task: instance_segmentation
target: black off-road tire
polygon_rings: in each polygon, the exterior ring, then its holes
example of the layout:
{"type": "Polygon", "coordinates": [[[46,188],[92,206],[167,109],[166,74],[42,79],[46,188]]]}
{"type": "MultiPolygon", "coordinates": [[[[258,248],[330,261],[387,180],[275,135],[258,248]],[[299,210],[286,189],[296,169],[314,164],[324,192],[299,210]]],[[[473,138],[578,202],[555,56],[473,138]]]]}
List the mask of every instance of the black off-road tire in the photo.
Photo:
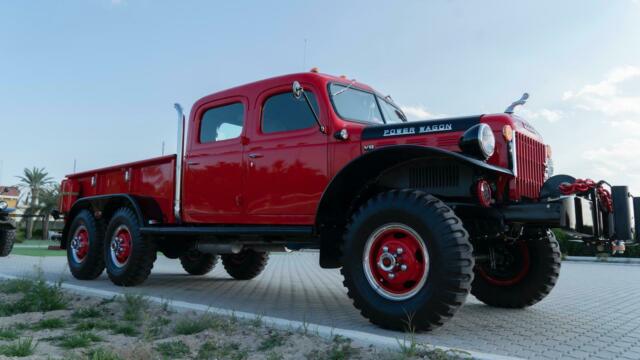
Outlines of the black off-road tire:
{"type": "Polygon", "coordinates": [[[0,229],[0,257],[4,257],[8,256],[11,252],[16,238],[16,233],[15,229],[0,229]]]}
{"type": "Polygon", "coordinates": [[[254,278],[260,274],[264,269],[268,261],[269,256],[269,252],[258,252],[251,250],[244,250],[237,254],[226,254],[221,256],[223,266],[229,275],[238,280],[249,280],[254,278]]]}
{"type": "Polygon", "coordinates": [[[75,278],[81,280],[93,280],[100,276],[105,268],[104,259],[104,227],[102,222],[95,219],[90,210],[81,210],[74,218],[69,229],[68,236],[66,243],[66,251],[68,263],[70,271],[75,278]],[[73,254],[72,242],[77,230],[82,226],[86,227],[88,234],[88,252],[83,261],[79,262],[74,259],[73,254]]]}
{"type": "Polygon", "coordinates": [[[134,212],[130,209],[125,207],[117,210],[112,217],[107,228],[104,244],[105,262],[108,276],[115,285],[122,286],[134,286],[143,283],[148,277],[152,269],[157,256],[155,244],[151,239],[142,235],[140,231],[140,225],[134,212]],[[126,263],[122,266],[118,266],[114,261],[112,256],[110,247],[112,239],[116,236],[115,232],[122,224],[127,228],[131,236],[131,253],[126,263]]]}
{"type": "Polygon", "coordinates": [[[479,268],[475,269],[476,274],[471,291],[474,296],[487,305],[504,308],[522,308],[530,306],[544,299],[552,290],[558,279],[561,266],[561,253],[559,245],[552,231],[547,231],[545,236],[539,239],[525,240],[529,253],[529,269],[526,275],[517,283],[506,286],[495,285],[488,281],[480,272],[479,268]]]}
{"type": "Polygon", "coordinates": [[[470,291],[474,265],[473,248],[461,220],[440,200],[423,192],[412,190],[395,190],[376,195],[353,214],[344,237],[342,248],[341,271],[344,277],[344,285],[356,308],[360,310],[361,314],[373,323],[385,328],[404,331],[411,330],[430,330],[440,326],[451,317],[464,302],[470,291]],[[411,297],[401,300],[387,298],[378,293],[369,282],[365,273],[363,254],[368,240],[378,229],[393,223],[404,225],[412,229],[421,237],[428,252],[429,266],[426,281],[422,287],[411,297]]]}
{"type": "Polygon", "coordinates": [[[214,254],[208,254],[197,251],[190,251],[180,257],[180,261],[182,266],[185,271],[191,275],[204,275],[212,271],[216,264],[218,260],[218,256],[214,254]]]}

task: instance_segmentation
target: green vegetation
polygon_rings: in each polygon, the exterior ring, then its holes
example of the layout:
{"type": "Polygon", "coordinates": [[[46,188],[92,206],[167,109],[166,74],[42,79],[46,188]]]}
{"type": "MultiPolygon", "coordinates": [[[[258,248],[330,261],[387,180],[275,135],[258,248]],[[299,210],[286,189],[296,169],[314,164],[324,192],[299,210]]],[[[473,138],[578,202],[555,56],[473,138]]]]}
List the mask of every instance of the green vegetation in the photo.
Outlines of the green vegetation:
{"type": "Polygon", "coordinates": [[[19,330],[15,328],[0,328],[0,340],[14,340],[18,338],[20,334],[19,330]]]}
{"type": "Polygon", "coordinates": [[[0,354],[9,357],[24,357],[32,355],[38,343],[34,343],[32,338],[27,338],[25,339],[20,339],[15,342],[8,344],[4,345],[0,345],[0,354]]]}
{"type": "MultiPolygon", "coordinates": [[[[553,231],[559,243],[563,256],[596,256],[598,251],[592,246],[587,246],[582,240],[574,241],[567,235],[563,231],[555,228],[553,231]]],[[[609,256],[617,258],[640,258],[640,246],[627,246],[625,253],[621,255],[616,255],[614,256],[609,254],[609,256]]]]}
{"type": "Polygon", "coordinates": [[[5,287],[11,290],[15,290],[24,294],[18,301],[5,303],[0,304],[0,316],[8,316],[20,313],[33,312],[44,312],[65,309],[68,304],[68,300],[63,293],[60,284],[52,286],[48,285],[44,279],[40,277],[36,280],[26,282],[23,280],[12,280],[8,282],[14,284],[5,284],[5,287]]]}
{"type": "Polygon", "coordinates": [[[247,350],[241,349],[240,344],[233,342],[219,345],[212,341],[207,341],[209,342],[204,343],[199,350],[196,359],[220,359],[239,360],[243,360],[247,358],[248,354],[247,350]]]}
{"type": "Polygon", "coordinates": [[[140,295],[126,294],[121,300],[124,307],[123,318],[124,320],[134,322],[138,322],[142,320],[142,315],[144,310],[149,306],[149,302],[144,296],[140,295]]]}
{"type": "Polygon", "coordinates": [[[64,320],[60,318],[52,318],[48,319],[44,319],[39,321],[38,323],[34,324],[32,328],[35,330],[56,329],[63,328],[66,324],[64,320]]]}
{"type": "Polygon", "coordinates": [[[113,320],[107,319],[90,319],[77,323],[74,330],[80,331],[101,330],[108,330],[113,329],[116,325],[113,320]]]}
{"type": "Polygon", "coordinates": [[[72,313],[72,317],[78,319],[82,319],[97,318],[101,316],[102,315],[102,311],[95,307],[88,307],[84,308],[81,308],[76,310],[72,313]]]}
{"type": "Polygon", "coordinates": [[[87,354],[87,359],[90,360],[121,360],[121,357],[114,353],[104,348],[100,347],[98,347],[98,348],[90,350],[87,354]]]}
{"type": "Polygon", "coordinates": [[[286,343],[287,337],[283,333],[272,331],[270,331],[266,338],[262,340],[257,350],[263,351],[270,350],[277,347],[284,345],[286,343]]]}
{"type": "Polygon", "coordinates": [[[177,322],[174,329],[174,332],[179,335],[189,335],[201,332],[205,330],[210,329],[227,332],[232,331],[238,321],[232,318],[228,320],[209,314],[208,314],[196,319],[183,319],[177,322]]]}
{"type": "Polygon", "coordinates": [[[341,336],[335,336],[330,350],[326,353],[321,352],[317,350],[313,350],[311,353],[307,354],[307,359],[312,360],[343,360],[350,359],[357,356],[359,352],[356,348],[352,347],[351,340],[341,336]]]}
{"type": "Polygon", "coordinates": [[[66,256],[66,252],[61,250],[49,250],[46,248],[32,248],[14,247],[11,253],[14,255],[31,256],[38,257],[61,256],[66,256]]]}
{"type": "Polygon", "coordinates": [[[178,340],[174,341],[160,343],[156,345],[156,350],[166,358],[172,359],[175,358],[182,357],[186,356],[190,354],[190,350],[186,343],[182,341],[178,340]]]}
{"type": "Polygon", "coordinates": [[[112,332],[115,334],[119,334],[132,337],[132,336],[136,336],[140,333],[139,332],[136,327],[130,324],[118,324],[120,325],[116,325],[112,328],[112,332]]]}
{"type": "Polygon", "coordinates": [[[59,338],[58,345],[63,348],[68,349],[85,348],[91,345],[92,343],[102,341],[102,338],[95,334],[88,332],[83,332],[79,333],[73,334],[68,334],[59,338]]]}

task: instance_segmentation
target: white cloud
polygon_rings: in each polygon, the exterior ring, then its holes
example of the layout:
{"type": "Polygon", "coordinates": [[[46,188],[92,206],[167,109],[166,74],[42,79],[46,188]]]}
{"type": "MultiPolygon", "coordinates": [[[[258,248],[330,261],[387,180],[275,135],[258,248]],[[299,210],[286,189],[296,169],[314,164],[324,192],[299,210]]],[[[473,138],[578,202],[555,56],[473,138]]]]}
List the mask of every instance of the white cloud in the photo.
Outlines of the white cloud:
{"type": "Polygon", "coordinates": [[[421,105],[415,106],[400,106],[400,107],[407,117],[409,121],[422,120],[430,119],[443,118],[449,116],[446,114],[436,114],[430,111],[425,107],[421,105]]]}
{"type": "Polygon", "coordinates": [[[521,107],[516,108],[516,112],[527,120],[529,121],[544,120],[550,123],[555,123],[564,118],[564,112],[560,110],[554,110],[543,108],[539,110],[532,110],[521,107]]]}
{"type": "Polygon", "coordinates": [[[632,66],[622,66],[614,69],[608,73],[604,80],[596,83],[584,85],[581,89],[574,91],[566,91],[563,95],[563,100],[573,102],[576,107],[583,110],[600,112],[606,116],[612,117],[624,114],[628,115],[631,114],[640,116],[640,96],[631,94],[623,94],[620,90],[620,84],[635,81],[640,81],[640,67],[632,66]]]}
{"type": "Polygon", "coordinates": [[[417,105],[419,106],[401,106],[402,110],[409,119],[410,120],[418,120],[425,119],[433,117],[433,114],[430,112],[423,106],[417,105]]]}
{"type": "Polygon", "coordinates": [[[632,138],[626,138],[614,144],[585,151],[582,157],[600,178],[604,178],[614,184],[625,184],[629,185],[637,192],[640,188],[640,164],[637,160],[640,156],[640,139],[632,138]]]}

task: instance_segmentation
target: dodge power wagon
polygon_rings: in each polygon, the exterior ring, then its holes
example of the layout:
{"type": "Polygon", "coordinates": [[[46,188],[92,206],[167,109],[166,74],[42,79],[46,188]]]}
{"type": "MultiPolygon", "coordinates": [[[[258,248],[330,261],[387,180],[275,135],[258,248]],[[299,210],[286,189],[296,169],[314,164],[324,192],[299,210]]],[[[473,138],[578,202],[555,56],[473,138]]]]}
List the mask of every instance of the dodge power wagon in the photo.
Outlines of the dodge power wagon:
{"type": "Polygon", "coordinates": [[[379,326],[403,330],[410,318],[412,327],[423,330],[433,329],[452,317],[470,293],[491,307],[522,308],[536,303],[549,294],[559,276],[561,253],[552,229],[561,229],[601,251],[618,252],[637,240],[635,212],[640,204],[625,187],[553,174],[551,151],[533,126],[512,112],[527,96],[515,102],[503,113],[410,122],[391,98],[362,83],[313,71],[254,82],[210,95],[195,102],[187,119],[178,103],[178,154],[69,175],[63,180],[60,210],[66,220],[60,244],[67,252],[70,271],[77,279],[94,280],[105,270],[115,285],[132,286],[142,283],[149,276],[158,252],[171,259],[179,259],[185,271],[195,276],[209,273],[219,260],[229,276],[239,280],[253,279],[264,269],[270,252],[318,249],[321,268],[340,268],[350,297],[363,316],[379,326]]]}

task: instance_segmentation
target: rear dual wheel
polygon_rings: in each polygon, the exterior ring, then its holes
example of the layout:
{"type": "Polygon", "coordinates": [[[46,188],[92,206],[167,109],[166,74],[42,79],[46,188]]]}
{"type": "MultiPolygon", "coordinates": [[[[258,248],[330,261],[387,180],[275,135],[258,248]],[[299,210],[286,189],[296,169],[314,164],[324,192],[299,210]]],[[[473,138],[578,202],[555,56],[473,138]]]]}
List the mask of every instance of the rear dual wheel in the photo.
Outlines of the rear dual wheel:
{"type": "Polygon", "coordinates": [[[112,217],[107,228],[104,244],[105,262],[108,276],[115,285],[124,286],[134,286],[140,284],[146,280],[150,273],[156,258],[156,246],[152,240],[142,235],[140,231],[140,225],[134,212],[128,208],[121,208],[116,211],[112,217]]]}
{"type": "Polygon", "coordinates": [[[180,257],[180,261],[182,266],[185,271],[191,275],[195,275],[197,276],[204,275],[212,271],[216,264],[218,260],[218,256],[214,254],[207,254],[196,250],[192,250],[181,256],[180,257]]]}
{"type": "Polygon", "coordinates": [[[92,280],[98,277],[105,269],[103,243],[104,233],[102,223],[96,220],[89,210],[82,210],[76,215],[71,224],[66,248],[69,267],[72,274],[76,279],[83,280],[92,280]]]}

